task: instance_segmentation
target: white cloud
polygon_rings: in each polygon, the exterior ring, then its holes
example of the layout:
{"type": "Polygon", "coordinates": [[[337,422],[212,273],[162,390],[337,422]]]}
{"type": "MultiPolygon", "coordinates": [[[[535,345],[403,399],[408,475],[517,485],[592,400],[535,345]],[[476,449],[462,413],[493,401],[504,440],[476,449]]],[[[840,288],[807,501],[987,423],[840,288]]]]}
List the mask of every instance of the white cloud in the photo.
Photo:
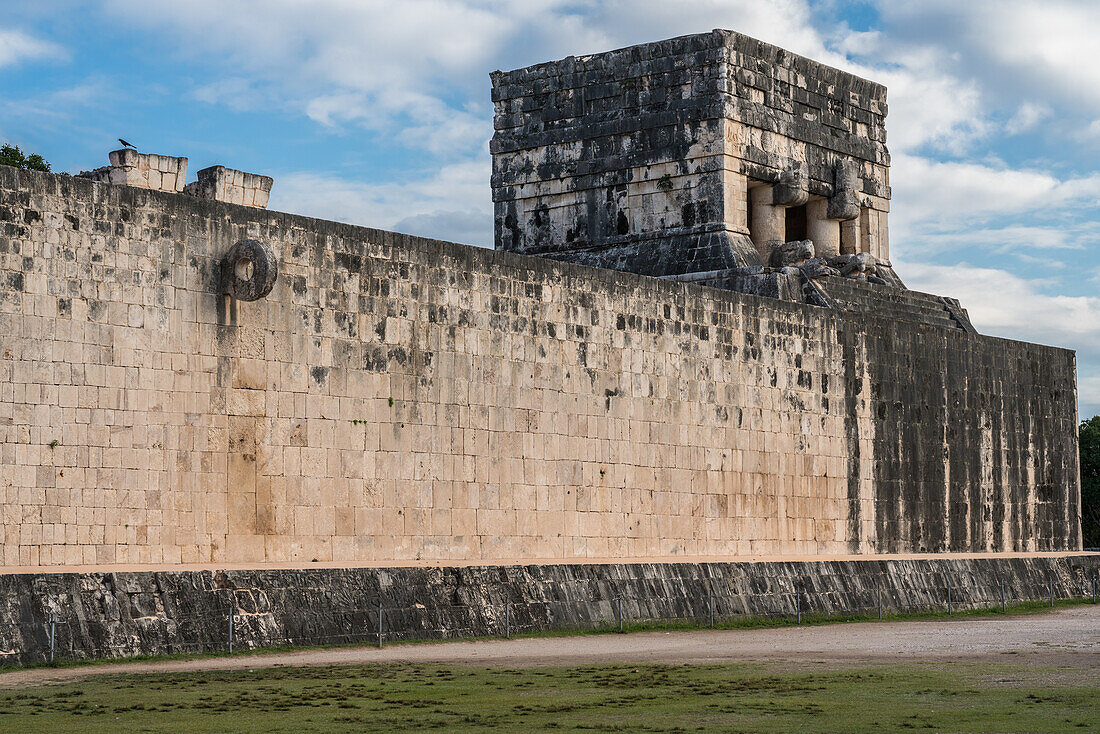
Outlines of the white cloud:
{"type": "Polygon", "coordinates": [[[1021,224],[1009,224],[1000,227],[968,228],[962,223],[946,232],[932,231],[919,221],[899,229],[897,236],[903,240],[902,245],[898,250],[905,253],[911,253],[915,250],[914,243],[918,244],[920,253],[925,256],[948,252],[959,253],[964,247],[973,254],[972,248],[980,248],[991,255],[1011,253],[1028,262],[1056,268],[1066,267],[1064,263],[1048,252],[1044,257],[1027,252],[1065,250],[1085,250],[1090,244],[1100,244],[1100,238],[1092,225],[1083,225],[1066,228],[1053,226],[1033,226],[1021,224]]]}
{"type": "Polygon", "coordinates": [[[1085,420],[1094,416],[1100,415],[1100,373],[1085,373],[1084,369],[1088,368],[1083,366],[1079,371],[1078,380],[1079,414],[1080,420],[1085,420]]]}
{"type": "Polygon", "coordinates": [[[939,70],[934,55],[921,53],[908,55],[903,62],[904,66],[869,72],[868,75],[887,86],[890,108],[887,123],[889,147],[896,154],[911,151],[925,145],[932,145],[956,155],[965,153],[976,141],[987,134],[990,127],[985,117],[983,101],[978,87],[974,82],[961,80],[939,70]]]}
{"type": "Polygon", "coordinates": [[[487,158],[448,165],[435,172],[401,182],[370,183],[309,172],[276,173],[270,204],[271,208],[322,218],[450,240],[482,246],[492,246],[493,219],[489,188],[490,167],[487,158]],[[448,233],[449,225],[454,225],[454,233],[448,233]]]}
{"type": "Polygon", "coordinates": [[[108,96],[109,86],[100,79],[91,79],[74,86],[61,88],[23,98],[0,97],[0,108],[6,116],[14,119],[33,120],[39,125],[55,125],[62,121],[69,120],[80,110],[95,106],[108,96]]]}
{"type": "Polygon", "coordinates": [[[1084,141],[1100,141],[1100,118],[1093,120],[1090,123],[1077,133],[1077,138],[1084,141]]]}
{"type": "Polygon", "coordinates": [[[972,0],[927,0],[917,3],[906,0],[875,0],[885,31],[896,45],[916,44],[934,49],[959,68],[964,68],[993,92],[989,101],[1000,102],[1002,97],[1011,105],[1019,101],[1022,94],[1056,100],[1069,111],[1078,113],[1082,105],[1094,115],[1100,108],[1100,67],[1094,61],[1097,39],[1100,35],[1100,4],[1092,0],[972,0]]]}
{"type": "Polygon", "coordinates": [[[259,109],[264,106],[269,107],[273,104],[272,96],[259,89],[249,78],[237,76],[223,78],[196,86],[191,91],[190,96],[198,101],[214,105],[221,105],[236,112],[259,109]]]}
{"type": "Polygon", "coordinates": [[[870,31],[848,31],[836,43],[836,50],[847,56],[867,56],[877,52],[881,49],[885,39],[883,34],[875,29],[870,31]]]}
{"type": "Polygon", "coordinates": [[[1042,293],[1040,287],[1057,286],[1051,281],[1025,279],[1005,270],[977,267],[964,262],[950,266],[905,261],[902,266],[908,285],[916,290],[951,294],[963,300],[976,326],[986,329],[993,334],[1015,338],[1026,332],[1030,341],[1077,349],[1082,341],[1100,351],[1100,297],[1048,295],[1042,293]]]}
{"type": "Polygon", "coordinates": [[[222,2],[218,0],[194,0],[188,3],[149,3],[142,0],[113,0],[108,6],[114,15],[131,23],[158,28],[174,36],[176,53],[190,63],[233,70],[233,76],[211,79],[195,91],[199,98],[233,107],[254,105],[256,85],[278,87],[278,97],[325,126],[353,124],[390,135],[402,143],[454,158],[485,142],[489,129],[487,77],[492,55],[512,33],[506,14],[496,12],[490,4],[431,0],[382,1],[320,0],[309,3],[222,2]],[[474,121],[465,104],[475,89],[481,106],[474,121]],[[440,129],[441,135],[430,135],[416,127],[440,129]]]}
{"type": "Polygon", "coordinates": [[[26,60],[63,58],[65,53],[62,48],[53,43],[35,38],[17,30],[5,29],[0,29],[0,67],[16,64],[26,60]]]}
{"type": "Polygon", "coordinates": [[[1100,109],[1100,65],[1092,63],[1100,36],[1100,6],[1092,0],[1049,0],[1039,3],[1028,0],[981,0],[977,2],[953,4],[966,24],[967,38],[991,58],[1035,80],[1052,86],[1068,97],[1089,103],[1096,109],[1100,109]]]}
{"type": "Polygon", "coordinates": [[[1059,178],[1047,171],[1032,169],[1019,169],[972,162],[937,161],[925,157],[901,155],[894,158],[892,172],[894,201],[891,221],[908,234],[913,226],[943,228],[974,228],[975,224],[992,219],[1050,212],[1075,206],[1090,206],[1100,194],[1100,173],[1077,177],[1059,178]]]}
{"type": "Polygon", "coordinates": [[[392,229],[399,232],[467,244],[490,247],[493,239],[493,229],[491,216],[486,216],[486,212],[479,210],[455,211],[437,210],[429,214],[420,214],[404,218],[394,223],[392,229]]]}
{"type": "Polygon", "coordinates": [[[1042,121],[1050,117],[1053,113],[1050,107],[1043,103],[1025,102],[1005,124],[1005,131],[1010,135],[1015,135],[1032,130],[1042,121]]]}
{"type": "Polygon", "coordinates": [[[375,133],[389,133],[406,146],[426,150],[435,154],[484,153],[492,133],[492,110],[487,101],[478,106],[472,103],[463,108],[449,106],[436,97],[407,90],[387,90],[373,97],[362,92],[339,92],[314,98],[306,105],[306,116],[330,129],[352,121],[375,133]]]}

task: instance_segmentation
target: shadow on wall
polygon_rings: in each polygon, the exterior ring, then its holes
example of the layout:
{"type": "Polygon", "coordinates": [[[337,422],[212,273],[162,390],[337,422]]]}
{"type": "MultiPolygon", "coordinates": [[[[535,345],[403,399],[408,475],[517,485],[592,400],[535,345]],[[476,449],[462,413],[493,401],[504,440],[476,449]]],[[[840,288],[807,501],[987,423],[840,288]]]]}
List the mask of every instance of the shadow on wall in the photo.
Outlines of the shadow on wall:
{"type": "Polygon", "coordinates": [[[1100,550],[1100,414],[1081,423],[1079,434],[1081,481],[1081,499],[1082,533],[1083,544],[1086,549],[1100,550]]]}

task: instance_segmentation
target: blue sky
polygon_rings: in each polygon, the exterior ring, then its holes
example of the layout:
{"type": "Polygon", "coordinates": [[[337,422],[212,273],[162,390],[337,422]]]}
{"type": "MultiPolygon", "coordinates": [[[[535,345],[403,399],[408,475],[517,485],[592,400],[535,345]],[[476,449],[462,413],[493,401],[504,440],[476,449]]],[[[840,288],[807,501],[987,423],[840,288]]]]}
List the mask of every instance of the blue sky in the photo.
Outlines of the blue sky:
{"type": "Polygon", "coordinates": [[[730,28],[882,82],[889,87],[888,143],[893,156],[891,246],[897,270],[912,288],[960,297],[981,332],[1077,349],[1082,416],[1100,413],[1100,66],[1093,60],[1100,31],[1100,2],[1069,0],[866,0],[858,2],[791,0],[617,0],[519,0],[513,3],[466,0],[329,0],[260,2],[113,0],[97,3],[5,0],[0,35],[0,139],[42,154],[59,170],[76,172],[102,165],[121,136],[150,152],[189,156],[191,172],[216,163],[275,176],[272,208],[488,246],[493,242],[487,142],[492,133],[488,72],[715,28],[730,28]]]}

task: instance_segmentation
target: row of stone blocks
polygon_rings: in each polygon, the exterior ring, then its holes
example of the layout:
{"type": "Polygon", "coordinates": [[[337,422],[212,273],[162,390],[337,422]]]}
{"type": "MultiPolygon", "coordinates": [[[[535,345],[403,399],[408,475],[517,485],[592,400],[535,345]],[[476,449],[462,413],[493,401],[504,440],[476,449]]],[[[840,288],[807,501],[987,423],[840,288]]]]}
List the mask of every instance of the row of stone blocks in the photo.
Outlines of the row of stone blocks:
{"type": "Polygon", "coordinates": [[[828,278],[818,282],[840,310],[884,318],[951,329],[959,329],[960,325],[952,316],[940,297],[915,291],[881,287],[848,279],[828,278]]]}
{"type": "Polygon", "coordinates": [[[0,575],[0,665],[38,663],[49,657],[51,621],[58,658],[81,659],[224,650],[228,646],[231,626],[236,650],[281,644],[304,645],[378,641],[379,627],[385,640],[436,639],[499,635],[507,628],[516,632],[589,628],[615,625],[620,613],[625,620],[707,620],[712,610],[717,619],[741,616],[790,617],[800,612],[838,615],[873,612],[881,604],[885,612],[944,610],[950,601],[954,609],[990,608],[1025,600],[1090,597],[1100,571],[1100,553],[1060,556],[840,560],[789,562],[646,563],[452,567],[14,574],[0,575]]]}
{"type": "Polygon", "coordinates": [[[135,150],[125,148],[109,153],[110,165],[81,173],[77,176],[100,182],[175,193],[184,193],[200,198],[266,209],[273,182],[271,177],[249,173],[216,165],[197,171],[197,181],[185,185],[188,163],[188,158],[139,153],[135,150]]]}

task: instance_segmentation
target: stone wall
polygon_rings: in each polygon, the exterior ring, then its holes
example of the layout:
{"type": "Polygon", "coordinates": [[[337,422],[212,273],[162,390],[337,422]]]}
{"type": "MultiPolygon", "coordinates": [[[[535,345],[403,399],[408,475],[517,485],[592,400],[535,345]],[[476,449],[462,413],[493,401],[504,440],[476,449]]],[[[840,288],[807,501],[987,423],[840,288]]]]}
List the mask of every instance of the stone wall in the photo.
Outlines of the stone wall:
{"type": "Polygon", "coordinates": [[[188,159],[184,157],[177,157],[152,154],[144,154],[132,149],[124,148],[110,152],[109,157],[110,165],[78,174],[81,177],[100,182],[162,191],[175,192],[183,191],[187,174],[188,159]]]}
{"type": "Polygon", "coordinates": [[[1100,555],[1085,556],[736,563],[591,564],[475,567],[18,574],[0,575],[0,665],[37,663],[48,659],[50,619],[54,619],[56,657],[63,660],[227,650],[231,616],[235,650],[281,645],[333,644],[377,641],[380,605],[384,641],[490,636],[547,630],[613,628],[621,611],[624,621],[690,620],[707,625],[712,610],[717,621],[744,616],[796,618],[796,613],[836,615],[876,614],[880,603],[885,614],[947,609],[949,593],[953,610],[1000,607],[1002,590],[1007,605],[1031,600],[1091,598],[1100,567],[1100,555]]]}
{"type": "Polygon", "coordinates": [[[497,248],[653,275],[712,271],[757,265],[775,242],[811,238],[822,255],[865,252],[888,262],[889,158],[885,143],[886,87],[730,31],[714,31],[492,74],[495,134],[491,143],[497,248]]]}
{"type": "Polygon", "coordinates": [[[200,170],[197,174],[197,180],[184,187],[184,192],[195,197],[266,209],[273,182],[271,177],[228,168],[219,165],[200,170]]]}
{"type": "Polygon", "coordinates": [[[182,196],[0,166],[0,563],[28,567],[124,564],[459,561],[664,558],[897,551],[1068,550],[1080,548],[1073,352],[975,335],[958,329],[836,310],[429,240],[182,196]],[[225,297],[221,260],[243,238],[266,242],[279,258],[279,275],[271,294],[252,303],[225,297]]]}

